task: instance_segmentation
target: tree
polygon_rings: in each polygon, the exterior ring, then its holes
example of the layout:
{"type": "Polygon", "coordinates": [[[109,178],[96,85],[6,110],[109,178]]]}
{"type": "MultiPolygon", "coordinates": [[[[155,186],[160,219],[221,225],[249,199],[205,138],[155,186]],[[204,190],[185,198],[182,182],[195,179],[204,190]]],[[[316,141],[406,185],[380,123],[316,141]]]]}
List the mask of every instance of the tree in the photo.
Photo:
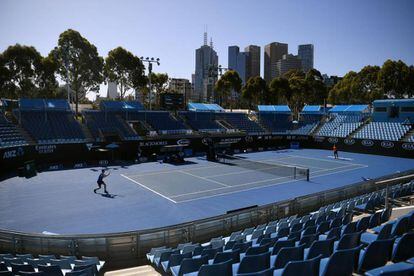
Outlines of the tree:
{"type": "Polygon", "coordinates": [[[388,97],[392,97],[399,98],[406,96],[410,94],[412,95],[412,91],[410,91],[410,86],[409,82],[410,76],[410,69],[405,63],[400,60],[397,61],[387,60],[383,65],[380,70],[378,76],[378,81],[380,85],[383,90],[384,95],[388,97]]]}
{"type": "Polygon", "coordinates": [[[264,99],[267,89],[266,81],[259,76],[255,76],[257,77],[252,77],[250,78],[242,89],[242,97],[247,100],[249,104],[249,108],[253,108],[253,105],[257,105],[262,103],[264,99]]]}
{"type": "Polygon", "coordinates": [[[37,50],[33,47],[16,44],[17,45],[9,46],[0,56],[0,91],[2,91],[2,96],[15,99],[24,97],[31,98],[42,96],[52,96],[56,91],[57,87],[57,83],[54,76],[55,68],[54,64],[47,58],[43,58],[37,50]]]}
{"type": "Polygon", "coordinates": [[[242,85],[242,81],[239,75],[236,71],[232,70],[228,70],[230,71],[226,71],[216,83],[214,89],[218,97],[219,101],[221,105],[223,104],[227,106],[230,101],[230,108],[232,108],[233,104],[233,95],[232,91],[236,92],[238,94],[240,93],[242,85]]]}
{"type": "Polygon", "coordinates": [[[269,91],[268,96],[266,102],[268,104],[276,105],[281,104],[285,104],[287,103],[287,99],[291,93],[290,91],[289,82],[286,78],[278,77],[276,77],[270,82],[269,87],[269,91]]]}
{"type": "Polygon", "coordinates": [[[311,69],[306,73],[305,77],[306,85],[308,89],[309,90],[305,91],[305,95],[304,102],[307,104],[312,104],[321,105],[326,99],[328,95],[327,93],[327,89],[323,81],[323,77],[319,71],[315,69],[311,69]]]}
{"type": "Polygon", "coordinates": [[[79,95],[81,91],[86,93],[99,91],[99,86],[104,80],[103,69],[104,59],[98,55],[97,48],[92,44],[78,32],[71,29],[69,29],[60,34],[57,47],[52,50],[49,56],[58,66],[58,73],[62,79],[69,83],[71,89],[75,94],[76,113],[78,113],[79,95]]]}
{"type": "Polygon", "coordinates": [[[357,94],[356,93],[355,90],[358,85],[356,85],[358,74],[353,71],[349,71],[343,78],[343,79],[338,82],[329,92],[328,98],[328,102],[332,104],[346,104],[350,103],[353,99],[353,95],[357,94]]]}
{"type": "Polygon", "coordinates": [[[167,73],[151,73],[151,84],[152,86],[155,90],[155,99],[158,106],[160,102],[160,95],[161,93],[165,93],[167,88],[169,78],[167,73]]]}
{"type": "Polygon", "coordinates": [[[368,104],[377,99],[380,99],[384,97],[383,91],[381,88],[380,82],[378,81],[379,73],[381,69],[379,66],[370,66],[366,66],[359,72],[355,81],[354,87],[358,89],[355,93],[358,93],[355,96],[359,103],[366,103],[368,104]]]}
{"type": "Polygon", "coordinates": [[[138,89],[142,87],[146,84],[146,79],[144,75],[144,67],[141,61],[138,57],[134,55],[130,52],[121,47],[117,47],[109,52],[105,60],[104,70],[106,76],[109,81],[114,82],[118,84],[120,88],[120,98],[123,99],[126,94],[131,88],[138,89]]]}

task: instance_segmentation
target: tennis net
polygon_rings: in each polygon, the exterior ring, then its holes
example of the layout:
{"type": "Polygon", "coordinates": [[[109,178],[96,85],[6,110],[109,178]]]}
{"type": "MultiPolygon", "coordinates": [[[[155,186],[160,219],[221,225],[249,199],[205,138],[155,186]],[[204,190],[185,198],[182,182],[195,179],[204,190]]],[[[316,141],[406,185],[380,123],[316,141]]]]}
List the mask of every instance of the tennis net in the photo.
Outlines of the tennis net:
{"type": "Polygon", "coordinates": [[[219,154],[218,157],[223,160],[222,162],[226,164],[231,165],[237,166],[242,168],[254,171],[260,171],[260,172],[278,176],[300,180],[305,180],[309,181],[310,174],[309,172],[309,168],[307,168],[282,164],[269,163],[262,161],[254,161],[239,157],[223,154],[219,154]]]}

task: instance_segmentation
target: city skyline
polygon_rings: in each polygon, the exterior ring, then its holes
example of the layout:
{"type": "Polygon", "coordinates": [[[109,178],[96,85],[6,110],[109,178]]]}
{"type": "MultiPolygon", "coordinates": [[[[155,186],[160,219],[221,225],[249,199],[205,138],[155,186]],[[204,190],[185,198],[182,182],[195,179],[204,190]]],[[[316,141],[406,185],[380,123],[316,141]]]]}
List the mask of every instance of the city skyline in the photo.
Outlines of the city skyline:
{"type": "MultiPolygon", "coordinates": [[[[226,66],[228,45],[257,45],[261,47],[261,59],[266,44],[277,40],[289,45],[291,53],[296,54],[293,49],[302,44],[313,44],[315,48],[315,62],[314,67],[322,73],[342,76],[351,70],[358,71],[366,65],[381,65],[386,59],[401,60],[410,65],[414,63],[414,52],[410,49],[414,43],[414,19],[410,13],[414,8],[414,1],[348,1],[344,3],[328,1],[261,1],[260,5],[252,6],[245,0],[220,2],[213,0],[207,5],[188,0],[175,2],[165,1],[152,2],[148,1],[123,1],[119,3],[108,1],[44,1],[6,0],[0,2],[0,51],[4,51],[11,44],[33,45],[42,55],[46,55],[56,46],[59,34],[69,28],[75,29],[97,47],[100,54],[105,57],[110,50],[121,46],[138,56],[153,56],[161,58],[161,64],[154,72],[167,72],[170,77],[190,79],[195,67],[194,50],[202,45],[204,28],[207,24],[209,36],[213,37],[221,65],[226,66]],[[228,16],[230,10],[234,15],[228,16]]],[[[263,62],[261,61],[260,75],[264,77],[263,62]]]]}

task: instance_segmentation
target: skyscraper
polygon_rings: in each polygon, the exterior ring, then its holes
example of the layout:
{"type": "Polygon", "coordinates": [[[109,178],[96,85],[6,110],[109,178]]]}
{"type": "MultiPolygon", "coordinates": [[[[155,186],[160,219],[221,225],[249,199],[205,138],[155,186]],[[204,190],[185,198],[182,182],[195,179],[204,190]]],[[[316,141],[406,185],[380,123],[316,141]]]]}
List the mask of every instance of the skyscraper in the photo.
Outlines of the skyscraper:
{"type": "Polygon", "coordinates": [[[245,52],[248,53],[247,67],[246,78],[246,82],[250,77],[260,76],[260,47],[255,45],[247,45],[249,46],[245,47],[245,52]]]}
{"type": "Polygon", "coordinates": [[[194,95],[193,100],[201,101],[214,102],[214,91],[213,89],[217,79],[218,56],[216,52],[213,48],[212,42],[207,46],[207,34],[205,31],[204,36],[204,45],[197,49],[195,53],[196,58],[195,67],[195,72],[194,95]]]}
{"type": "Polygon", "coordinates": [[[302,64],[302,69],[305,73],[314,68],[314,48],[313,44],[306,44],[304,45],[299,45],[298,48],[298,55],[301,60],[302,64]]]}
{"type": "Polygon", "coordinates": [[[288,44],[276,42],[274,42],[265,46],[264,61],[264,78],[267,83],[270,83],[271,80],[277,76],[276,73],[276,65],[277,61],[282,59],[283,55],[287,55],[288,53],[288,44]]]}
{"type": "Polygon", "coordinates": [[[235,70],[239,75],[244,85],[247,80],[247,69],[249,57],[249,54],[245,52],[240,52],[238,46],[230,46],[228,49],[228,68],[232,70],[235,70]]]}
{"type": "Polygon", "coordinates": [[[288,55],[284,55],[281,59],[276,62],[276,77],[280,77],[290,70],[295,69],[301,70],[302,65],[301,61],[298,56],[287,54],[288,55]]]}

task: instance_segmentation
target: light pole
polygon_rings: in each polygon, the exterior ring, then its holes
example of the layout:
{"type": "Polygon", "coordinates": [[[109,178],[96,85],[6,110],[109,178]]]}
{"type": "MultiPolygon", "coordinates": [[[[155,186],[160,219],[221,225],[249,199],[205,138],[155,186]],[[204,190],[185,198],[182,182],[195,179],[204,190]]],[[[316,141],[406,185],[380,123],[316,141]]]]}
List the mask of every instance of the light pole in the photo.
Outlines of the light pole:
{"type": "Polygon", "coordinates": [[[140,57],[141,61],[144,62],[148,63],[148,70],[149,88],[149,108],[151,111],[152,107],[152,89],[151,78],[152,68],[152,64],[155,63],[159,66],[160,64],[160,59],[158,58],[150,57],[152,58],[146,57],[144,60],[144,57],[140,57]]]}

